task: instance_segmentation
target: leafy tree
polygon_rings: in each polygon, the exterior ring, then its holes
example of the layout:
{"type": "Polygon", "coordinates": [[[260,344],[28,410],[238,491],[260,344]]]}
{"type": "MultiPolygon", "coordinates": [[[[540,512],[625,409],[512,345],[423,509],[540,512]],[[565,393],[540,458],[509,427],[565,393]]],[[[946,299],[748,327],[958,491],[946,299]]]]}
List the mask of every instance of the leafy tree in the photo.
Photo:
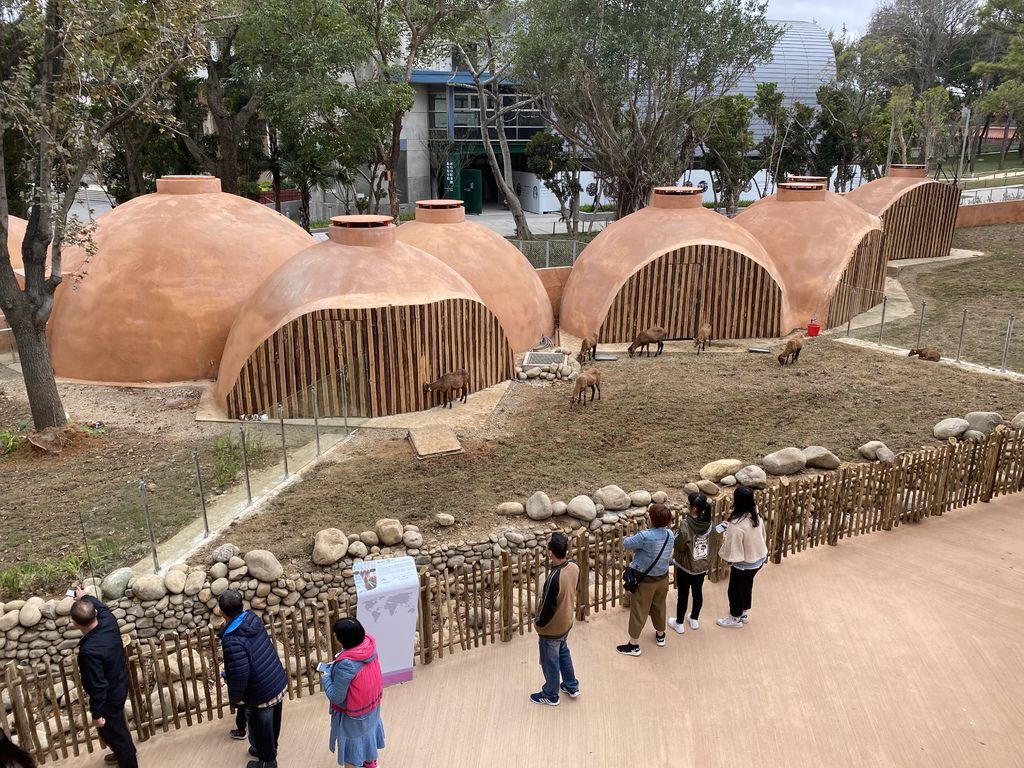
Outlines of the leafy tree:
{"type": "Polygon", "coordinates": [[[534,135],[527,144],[525,151],[528,170],[539,178],[558,200],[561,216],[566,225],[568,235],[576,235],[579,231],[579,200],[582,189],[580,181],[582,162],[579,152],[566,147],[563,139],[549,132],[543,131],[534,135]]]}
{"type": "Polygon", "coordinates": [[[1024,82],[1016,79],[1006,80],[980,100],[979,104],[984,111],[997,115],[1001,119],[1005,127],[1000,149],[998,164],[998,170],[1003,170],[1005,166],[1005,158],[1010,145],[1018,132],[1016,126],[1021,115],[1024,115],[1024,82]],[[1010,129],[1011,125],[1015,126],[1012,135],[1010,129]]]}
{"type": "Polygon", "coordinates": [[[914,116],[915,123],[922,149],[922,162],[926,163],[945,157],[949,150],[956,120],[951,113],[950,93],[942,86],[936,86],[925,91],[916,102],[914,116]]]}
{"type": "Polygon", "coordinates": [[[300,196],[300,213],[299,224],[308,232],[310,228],[310,206],[312,191],[316,189],[325,190],[330,188],[339,181],[339,177],[344,177],[344,170],[337,167],[331,148],[322,143],[317,135],[307,136],[289,134],[280,144],[280,172],[297,186],[300,196]]]}
{"type": "Polygon", "coordinates": [[[745,96],[736,94],[719,98],[713,106],[706,124],[699,124],[697,129],[705,154],[705,165],[713,175],[716,190],[720,195],[727,213],[733,214],[738,211],[740,197],[758,169],[758,165],[751,157],[754,146],[753,135],[750,129],[751,118],[754,102],[745,96]]]}
{"type": "Polygon", "coordinates": [[[891,120],[891,134],[896,141],[900,154],[900,163],[904,164],[908,163],[909,157],[908,151],[915,127],[914,118],[915,104],[914,100],[913,85],[905,84],[893,89],[887,104],[891,120]]]}
{"type": "Polygon", "coordinates": [[[10,324],[18,346],[35,429],[63,426],[66,416],[54,379],[45,333],[55,291],[61,281],[61,247],[74,228],[67,225],[68,214],[85,175],[91,170],[111,132],[134,116],[154,118],[171,73],[196,61],[200,4],[197,0],[166,0],[158,4],[117,0],[93,0],[88,3],[69,2],[25,3],[8,0],[0,7],[0,19],[22,43],[13,55],[6,50],[0,83],[0,308],[10,324]],[[6,149],[9,136],[19,136],[29,155],[18,164],[32,167],[32,195],[27,199],[28,223],[22,247],[26,287],[22,290],[13,272],[8,238],[9,190],[18,188],[7,168],[6,149]]]}
{"type": "Polygon", "coordinates": [[[761,165],[768,174],[769,184],[775,186],[789,175],[804,173],[814,165],[818,130],[814,108],[797,102],[791,109],[784,106],[784,96],[775,83],[758,83],[753,112],[766,123],[768,130],[757,147],[761,165]]]}
{"type": "Polygon", "coordinates": [[[680,177],[695,139],[691,126],[698,121],[709,122],[712,105],[758,62],[768,59],[781,30],[764,21],[766,4],[757,0],[700,0],[691,4],[672,0],[649,0],[640,4],[615,0],[525,0],[523,18],[516,35],[516,72],[525,89],[537,97],[554,129],[582,151],[597,174],[614,181],[619,217],[645,206],[653,185],[674,181],[680,177]]]}

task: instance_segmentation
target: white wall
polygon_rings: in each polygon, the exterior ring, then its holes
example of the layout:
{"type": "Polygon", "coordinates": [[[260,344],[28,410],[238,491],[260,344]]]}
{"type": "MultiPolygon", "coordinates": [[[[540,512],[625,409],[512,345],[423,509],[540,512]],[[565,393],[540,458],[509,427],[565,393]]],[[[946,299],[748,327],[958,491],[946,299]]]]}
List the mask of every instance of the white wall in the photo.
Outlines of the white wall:
{"type": "MultiPolygon", "coordinates": [[[[518,197],[525,211],[531,213],[543,213],[560,212],[557,198],[543,183],[537,176],[531,173],[514,171],[513,178],[518,197]]],[[[580,196],[580,205],[593,203],[593,196],[586,193],[586,187],[594,181],[594,173],[584,170],[580,175],[580,179],[583,190],[580,196]]]]}

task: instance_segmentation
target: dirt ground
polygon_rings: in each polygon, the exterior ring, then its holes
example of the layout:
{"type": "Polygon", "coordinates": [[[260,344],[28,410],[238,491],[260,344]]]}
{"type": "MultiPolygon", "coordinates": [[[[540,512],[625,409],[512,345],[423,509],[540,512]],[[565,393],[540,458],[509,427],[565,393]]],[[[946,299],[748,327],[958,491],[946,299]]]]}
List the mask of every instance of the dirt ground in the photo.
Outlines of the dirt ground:
{"type": "MultiPolygon", "coordinates": [[[[138,484],[145,481],[156,539],[161,540],[175,533],[184,523],[200,514],[191,450],[199,450],[208,496],[218,491],[213,482],[213,443],[223,433],[237,434],[237,428],[197,423],[194,417],[200,390],[189,386],[159,389],[94,387],[62,384],[60,389],[65,408],[75,423],[102,422],[104,432],[95,438],[82,434],[58,456],[45,456],[24,443],[8,455],[0,455],[0,575],[13,566],[50,566],[70,555],[84,556],[83,525],[93,560],[110,567],[128,564],[146,555],[148,546],[138,484]]],[[[21,375],[0,365],[0,431],[25,434],[30,416],[21,375]]],[[[264,464],[276,459],[280,452],[275,435],[266,434],[264,464]]],[[[0,593],[7,582],[0,578],[0,593]]]]}
{"type": "Polygon", "coordinates": [[[773,356],[746,353],[746,344],[714,345],[709,354],[683,354],[599,364],[604,380],[602,401],[569,409],[569,384],[513,385],[485,429],[460,435],[465,453],[422,461],[415,458],[407,441],[395,435],[362,435],[337,462],[323,466],[279,498],[267,512],[231,528],[226,538],[244,548],[268,545],[297,564],[308,560],[313,532],[332,525],[350,533],[369,529],[377,518],[391,516],[420,525],[424,533],[458,541],[504,522],[493,513],[500,501],[525,500],[538,489],[562,501],[614,481],[628,491],[638,489],[678,491],[708,461],[729,456],[753,463],[766,453],[787,446],[826,445],[843,459],[854,460],[857,446],[871,439],[882,439],[896,452],[932,443],[931,428],[942,417],[979,409],[997,410],[1010,418],[1024,408],[1024,389],[1021,384],[858,349],[822,338],[809,342],[798,364],[781,369],[773,356]],[[432,522],[436,512],[451,512],[461,524],[444,532],[432,522]]]}
{"type": "MultiPolygon", "coordinates": [[[[956,358],[964,307],[969,309],[964,336],[962,359],[991,367],[1001,367],[1008,316],[1015,313],[1016,321],[1007,359],[1008,369],[1024,372],[1024,226],[1006,225],[966,229],[955,233],[953,247],[986,252],[985,257],[971,261],[909,267],[900,270],[899,279],[918,312],[922,301],[927,302],[921,345],[936,347],[944,357],[956,358]]],[[[885,325],[884,343],[908,348],[917,346],[919,315],[885,325]]],[[[878,325],[854,334],[861,338],[877,341],[878,325]]]]}

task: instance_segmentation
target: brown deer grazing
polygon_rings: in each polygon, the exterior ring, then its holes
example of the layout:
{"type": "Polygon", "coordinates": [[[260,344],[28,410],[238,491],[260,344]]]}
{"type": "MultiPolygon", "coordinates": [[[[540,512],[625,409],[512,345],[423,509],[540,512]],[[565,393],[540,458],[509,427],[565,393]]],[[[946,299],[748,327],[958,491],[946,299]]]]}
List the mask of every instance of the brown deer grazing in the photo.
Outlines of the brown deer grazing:
{"type": "Polygon", "coordinates": [[[711,337],[711,324],[706,322],[700,326],[698,334],[694,343],[698,355],[703,350],[705,350],[710,345],[711,337]]]}
{"type": "Polygon", "coordinates": [[[587,390],[590,392],[590,401],[594,400],[596,390],[597,400],[601,400],[601,378],[600,371],[596,369],[590,369],[581,372],[578,376],[574,383],[572,394],[570,401],[570,407],[576,402],[585,403],[587,390]]]}
{"type": "Polygon", "coordinates": [[[920,348],[911,349],[908,354],[908,357],[916,356],[923,360],[937,362],[941,360],[941,355],[937,349],[930,347],[920,348]]]}
{"type": "Polygon", "coordinates": [[[424,393],[439,392],[443,394],[443,403],[441,407],[452,407],[453,395],[457,392],[461,392],[460,400],[463,404],[467,400],[469,379],[468,372],[463,368],[452,372],[446,373],[436,380],[428,384],[423,384],[424,393]]]}
{"type": "Polygon", "coordinates": [[[649,358],[651,356],[649,348],[650,344],[657,343],[657,349],[655,356],[662,354],[664,347],[664,341],[667,336],[665,329],[661,327],[651,327],[639,333],[632,343],[628,346],[628,353],[630,358],[634,357],[634,352],[637,352],[637,356],[642,355],[645,349],[649,358]]]}
{"type": "Polygon", "coordinates": [[[798,334],[787,341],[784,350],[778,357],[778,361],[781,366],[791,363],[796,363],[799,358],[803,345],[803,336],[798,334]]]}
{"type": "Polygon", "coordinates": [[[577,357],[578,362],[582,364],[588,359],[595,359],[597,351],[597,335],[590,335],[582,339],[581,344],[581,350],[577,357]]]}

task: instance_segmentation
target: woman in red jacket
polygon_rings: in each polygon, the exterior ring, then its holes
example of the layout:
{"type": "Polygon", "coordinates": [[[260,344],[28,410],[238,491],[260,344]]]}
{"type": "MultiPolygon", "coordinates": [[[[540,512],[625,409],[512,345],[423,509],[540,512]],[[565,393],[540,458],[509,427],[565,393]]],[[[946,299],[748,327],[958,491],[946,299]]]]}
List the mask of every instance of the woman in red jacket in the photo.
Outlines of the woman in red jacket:
{"type": "Polygon", "coordinates": [[[343,649],[322,673],[322,683],[330,705],[331,717],[330,750],[337,753],[339,765],[367,768],[376,768],[379,749],[385,746],[383,726],[380,713],[383,683],[374,638],[366,634],[360,622],[353,618],[343,618],[334,623],[333,631],[343,649]]]}

